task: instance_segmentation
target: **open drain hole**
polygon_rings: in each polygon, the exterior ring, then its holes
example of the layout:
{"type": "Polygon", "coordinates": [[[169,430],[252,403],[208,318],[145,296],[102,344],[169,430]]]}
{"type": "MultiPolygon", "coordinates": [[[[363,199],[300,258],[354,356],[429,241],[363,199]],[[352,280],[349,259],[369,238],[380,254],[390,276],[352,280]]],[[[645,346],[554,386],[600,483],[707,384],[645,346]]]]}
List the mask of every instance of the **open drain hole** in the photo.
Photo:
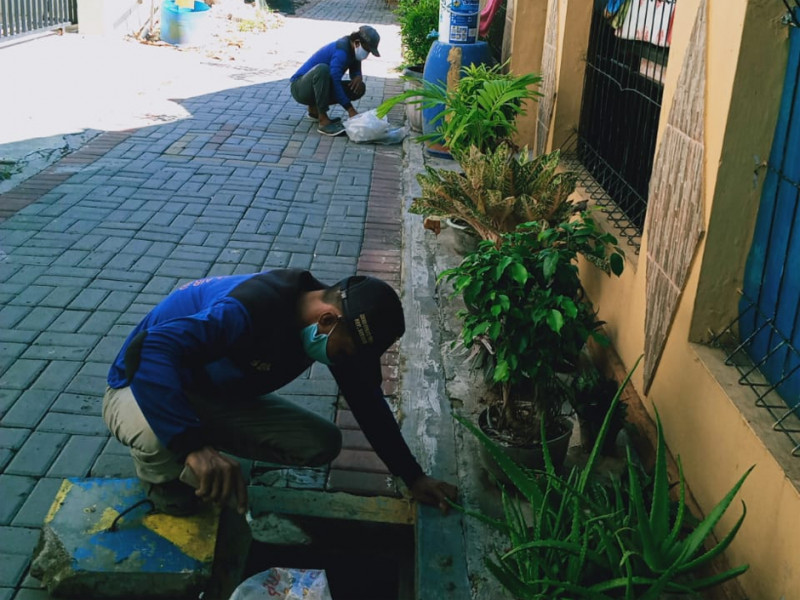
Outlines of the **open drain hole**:
{"type": "MultiPolygon", "coordinates": [[[[324,569],[326,574],[333,600],[412,600],[414,596],[414,530],[412,526],[361,521],[299,516],[292,516],[291,522],[306,535],[306,543],[281,543],[279,532],[274,543],[253,541],[248,557],[244,578],[273,567],[324,569]]],[[[296,539],[296,533],[289,537],[296,539]]]]}

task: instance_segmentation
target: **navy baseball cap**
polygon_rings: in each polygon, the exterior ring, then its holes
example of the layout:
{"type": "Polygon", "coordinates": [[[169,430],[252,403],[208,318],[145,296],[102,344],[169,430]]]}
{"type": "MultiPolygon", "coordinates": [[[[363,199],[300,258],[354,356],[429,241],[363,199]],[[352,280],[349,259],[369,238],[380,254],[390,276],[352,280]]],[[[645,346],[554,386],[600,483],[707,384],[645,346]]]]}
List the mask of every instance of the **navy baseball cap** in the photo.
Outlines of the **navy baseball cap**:
{"type": "Polygon", "coordinates": [[[359,27],[358,33],[364,47],[364,48],[377,57],[381,57],[378,51],[378,45],[380,41],[380,36],[376,30],[373,27],[366,25],[359,27]]]}
{"type": "Polygon", "coordinates": [[[389,284],[377,278],[368,276],[351,276],[337,283],[341,293],[344,320],[359,348],[373,354],[381,355],[404,334],[405,326],[402,305],[396,292],[389,284]]]}

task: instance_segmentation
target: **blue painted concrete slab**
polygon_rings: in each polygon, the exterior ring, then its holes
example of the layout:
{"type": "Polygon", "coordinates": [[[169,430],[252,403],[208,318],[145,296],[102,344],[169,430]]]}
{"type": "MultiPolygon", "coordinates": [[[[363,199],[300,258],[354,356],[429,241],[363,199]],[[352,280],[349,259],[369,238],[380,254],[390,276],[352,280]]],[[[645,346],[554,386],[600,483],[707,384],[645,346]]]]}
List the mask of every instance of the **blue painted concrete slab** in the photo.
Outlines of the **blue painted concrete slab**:
{"type": "Polygon", "coordinates": [[[45,519],[39,551],[35,557],[32,569],[34,575],[41,578],[52,594],[82,597],[124,597],[133,594],[138,598],[182,597],[196,595],[210,579],[219,522],[219,511],[210,506],[193,517],[174,517],[153,512],[139,479],[68,478],[64,480],[45,519]]]}

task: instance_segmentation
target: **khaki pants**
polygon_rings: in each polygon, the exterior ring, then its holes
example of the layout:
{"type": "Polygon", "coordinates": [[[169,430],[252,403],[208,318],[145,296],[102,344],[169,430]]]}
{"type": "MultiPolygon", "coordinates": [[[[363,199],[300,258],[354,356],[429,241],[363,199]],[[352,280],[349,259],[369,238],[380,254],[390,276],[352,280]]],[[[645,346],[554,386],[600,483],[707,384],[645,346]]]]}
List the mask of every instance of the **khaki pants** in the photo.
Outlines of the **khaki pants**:
{"type": "MultiPolygon", "coordinates": [[[[191,394],[189,399],[209,434],[208,444],[222,451],[244,458],[293,466],[319,466],[334,460],[341,448],[341,433],[336,425],[301,407],[272,394],[257,398],[219,401],[191,394]]],[[[130,448],[138,477],[146,482],[161,483],[177,479],[183,467],[184,457],[176,455],[159,441],[147,422],[129,388],[115,389],[108,387],[103,402],[103,418],[110,431],[119,442],[130,448]]]]}

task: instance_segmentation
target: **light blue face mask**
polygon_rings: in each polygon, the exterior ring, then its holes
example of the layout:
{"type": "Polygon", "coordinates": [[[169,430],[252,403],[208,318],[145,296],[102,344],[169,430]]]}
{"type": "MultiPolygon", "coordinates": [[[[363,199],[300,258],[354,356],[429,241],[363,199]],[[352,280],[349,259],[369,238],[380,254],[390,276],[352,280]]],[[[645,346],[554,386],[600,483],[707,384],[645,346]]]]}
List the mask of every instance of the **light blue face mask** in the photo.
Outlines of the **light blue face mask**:
{"type": "Polygon", "coordinates": [[[333,366],[333,361],[330,360],[327,353],[327,347],[329,334],[322,334],[318,332],[318,323],[314,323],[302,329],[301,336],[303,347],[305,352],[311,359],[329,366],[333,366]]]}
{"type": "Polygon", "coordinates": [[[366,60],[369,55],[369,53],[363,46],[359,46],[355,48],[355,56],[358,61],[362,61],[366,60]]]}

